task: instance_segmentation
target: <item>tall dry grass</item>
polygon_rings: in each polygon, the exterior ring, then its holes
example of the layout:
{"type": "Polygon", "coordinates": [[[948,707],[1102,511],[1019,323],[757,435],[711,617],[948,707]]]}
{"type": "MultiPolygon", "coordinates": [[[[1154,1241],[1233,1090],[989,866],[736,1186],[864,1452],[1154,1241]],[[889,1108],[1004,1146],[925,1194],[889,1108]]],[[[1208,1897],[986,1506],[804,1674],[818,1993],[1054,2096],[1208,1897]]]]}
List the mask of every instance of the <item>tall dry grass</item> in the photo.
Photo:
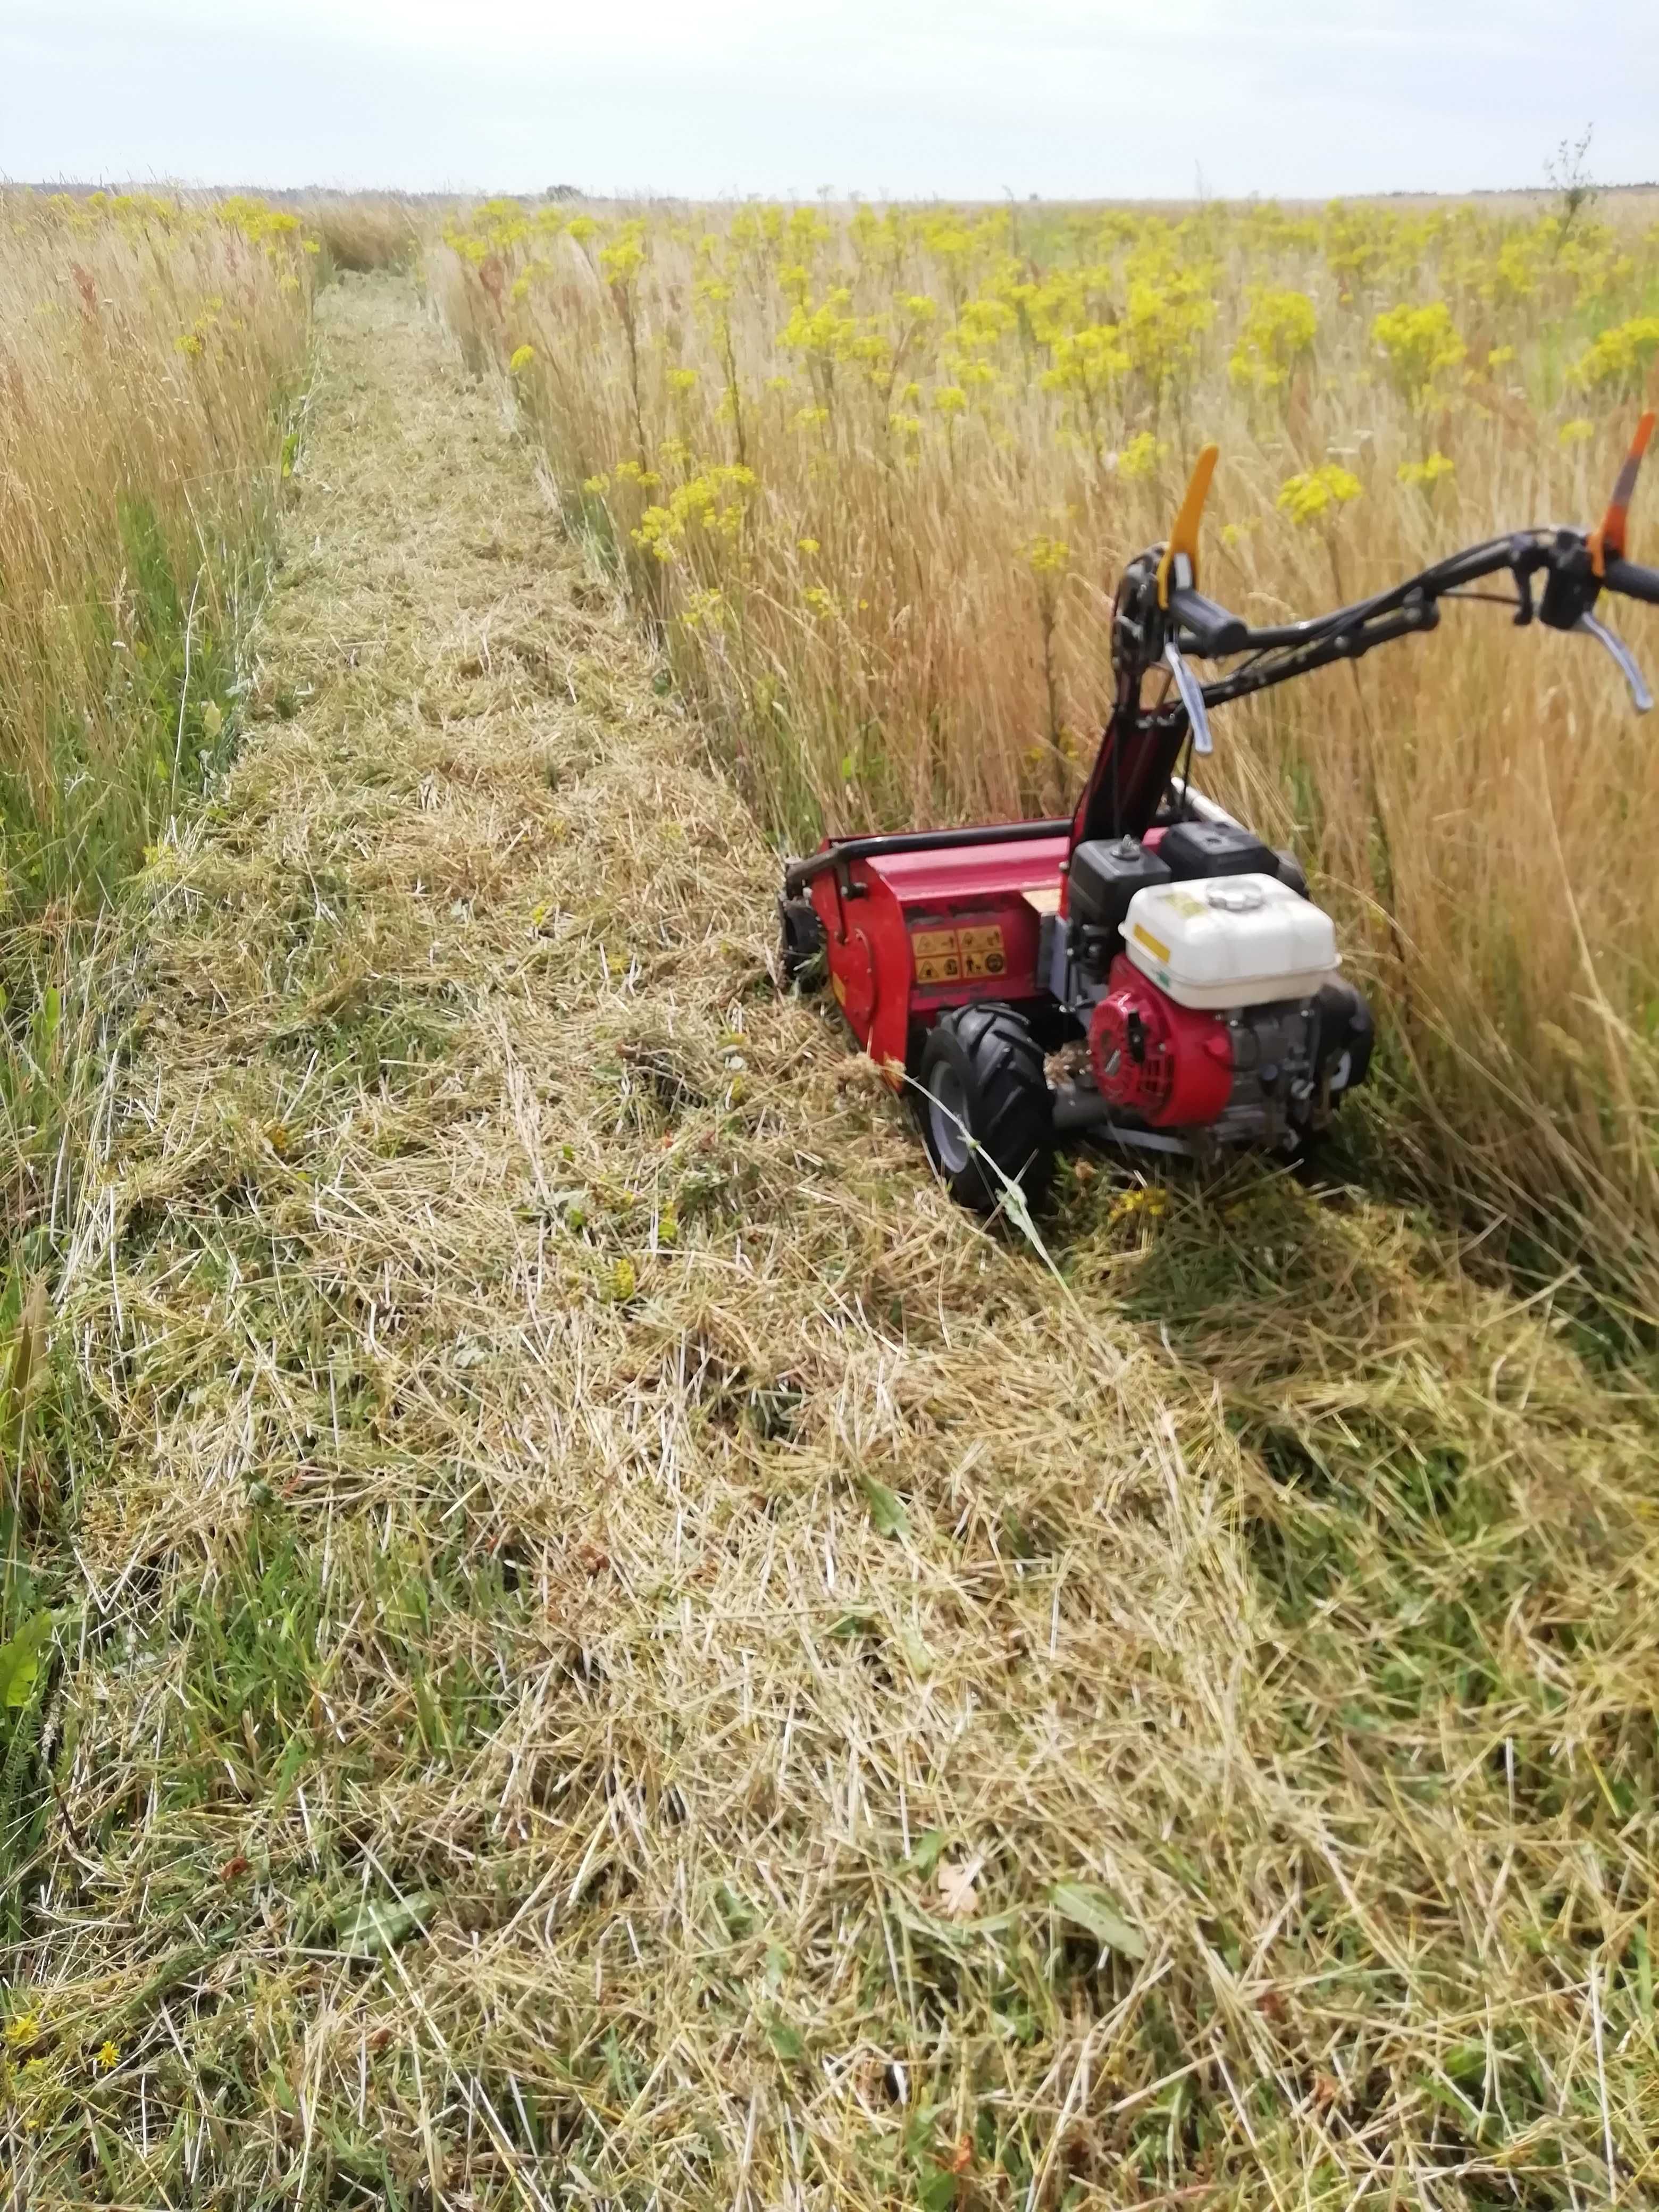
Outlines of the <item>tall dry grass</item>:
{"type": "Polygon", "coordinates": [[[307,229],[318,239],[330,270],[357,274],[407,266],[414,260],[420,245],[421,229],[408,202],[395,194],[307,194],[302,208],[307,229]]]}
{"type": "MultiPolygon", "coordinates": [[[[1558,208],[1063,210],[674,209],[609,216],[494,201],[451,227],[430,261],[434,295],[472,358],[505,369],[579,525],[623,575],[778,834],[1052,811],[1070,801],[1108,699],[1107,609],[1123,559],[1162,535],[1197,445],[1213,435],[1224,451],[1206,528],[1206,586],[1258,622],[1318,611],[1503,527],[1596,515],[1659,347],[1659,200],[1627,194],[1568,222],[1558,208]]],[[[1544,1230],[1547,1247],[1586,1249],[1650,1317],[1659,1308],[1659,764],[1612,671],[1589,647],[1474,608],[1449,610],[1442,631],[1219,716],[1215,792],[1305,856],[1387,1020],[1390,1143],[1422,1176],[1544,1230]]],[[[1659,624],[1638,608],[1618,615],[1650,662],[1659,659],[1659,624]]]]}
{"type": "Polygon", "coordinates": [[[206,207],[142,195],[21,195],[0,197],[0,814],[7,884],[15,905],[95,904],[125,870],[228,722],[238,602],[261,555],[307,347],[312,260],[298,218],[244,198],[206,207]]]}

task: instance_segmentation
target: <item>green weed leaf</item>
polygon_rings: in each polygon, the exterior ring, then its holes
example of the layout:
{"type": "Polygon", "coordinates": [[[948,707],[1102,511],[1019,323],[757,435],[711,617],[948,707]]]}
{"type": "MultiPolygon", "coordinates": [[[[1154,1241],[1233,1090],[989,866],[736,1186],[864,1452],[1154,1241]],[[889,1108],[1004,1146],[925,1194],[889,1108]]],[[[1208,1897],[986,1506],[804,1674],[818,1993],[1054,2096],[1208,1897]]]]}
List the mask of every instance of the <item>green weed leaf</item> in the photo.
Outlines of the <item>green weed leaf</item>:
{"type": "Polygon", "coordinates": [[[947,1838],[943,1831],[933,1829],[927,1832],[918,1839],[908,1862],[924,1881],[931,1876],[945,1848],[947,1838]]]}
{"type": "Polygon", "coordinates": [[[434,1893],[421,1893],[397,1900],[356,1899],[340,1908],[333,1920],[337,1948],[348,1957],[368,1958],[383,1954],[422,1928],[439,1900],[434,1893]]]}
{"type": "Polygon", "coordinates": [[[1054,1885],[1048,1900],[1060,1916],[1085,1930],[1107,1948],[1136,1962],[1145,1959],[1148,1948],[1145,1936],[1124,1919],[1115,1902],[1103,1888],[1082,1883],[1065,1881],[1054,1885]]]}
{"type": "Polygon", "coordinates": [[[909,1523],[904,1505],[896,1492],[873,1478],[866,1476],[860,1479],[860,1486],[869,1510],[871,1521],[878,1533],[884,1536],[908,1534],[909,1523]]]}
{"type": "Polygon", "coordinates": [[[41,1656],[52,1626],[52,1615],[49,1609],[37,1611],[10,1641],[0,1649],[0,1704],[13,1711],[27,1705],[38,1678],[41,1656]]]}

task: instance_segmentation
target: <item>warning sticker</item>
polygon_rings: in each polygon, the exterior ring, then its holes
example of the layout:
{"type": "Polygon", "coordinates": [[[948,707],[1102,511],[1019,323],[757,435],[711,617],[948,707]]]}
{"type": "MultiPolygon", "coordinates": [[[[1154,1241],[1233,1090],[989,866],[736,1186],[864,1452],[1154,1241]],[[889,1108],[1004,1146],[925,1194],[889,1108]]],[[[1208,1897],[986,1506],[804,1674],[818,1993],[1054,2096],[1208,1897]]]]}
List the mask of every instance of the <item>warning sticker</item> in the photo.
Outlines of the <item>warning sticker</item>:
{"type": "Polygon", "coordinates": [[[926,985],[1000,976],[1006,971],[1006,954],[1002,927],[999,925],[948,929],[920,929],[911,933],[917,982],[926,985]]]}
{"type": "Polygon", "coordinates": [[[1006,965],[1003,931],[1000,925],[961,929],[959,935],[964,975],[969,978],[1002,975],[1006,965]]]}
{"type": "Polygon", "coordinates": [[[923,983],[939,983],[959,980],[962,973],[961,957],[956,930],[922,930],[913,933],[912,942],[917,981],[923,983]]]}

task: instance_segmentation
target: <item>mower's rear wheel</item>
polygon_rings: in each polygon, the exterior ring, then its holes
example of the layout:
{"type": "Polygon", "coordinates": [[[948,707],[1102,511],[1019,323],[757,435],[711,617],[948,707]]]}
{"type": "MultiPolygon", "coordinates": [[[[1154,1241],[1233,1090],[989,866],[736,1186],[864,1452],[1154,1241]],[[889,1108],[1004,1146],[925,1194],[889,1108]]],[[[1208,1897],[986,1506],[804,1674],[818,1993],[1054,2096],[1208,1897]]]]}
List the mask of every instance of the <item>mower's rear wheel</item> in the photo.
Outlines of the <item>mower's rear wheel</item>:
{"type": "Polygon", "coordinates": [[[827,975],[827,939],[823,924],[809,898],[781,897],[778,905],[780,925],[780,965],[786,982],[798,986],[805,993],[821,988],[827,975]]]}
{"type": "Polygon", "coordinates": [[[1009,1186],[1018,1184],[1031,1205],[1042,1200],[1052,1176],[1054,1138],[1051,1095],[1044,1072],[1043,1054],[1026,1019],[1009,1005],[981,1001],[944,1015],[928,1033],[919,1070],[921,1115],[925,1142],[934,1165],[957,1200],[981,1212],[992,1212],[1005,1201],[1009,1186]]]}

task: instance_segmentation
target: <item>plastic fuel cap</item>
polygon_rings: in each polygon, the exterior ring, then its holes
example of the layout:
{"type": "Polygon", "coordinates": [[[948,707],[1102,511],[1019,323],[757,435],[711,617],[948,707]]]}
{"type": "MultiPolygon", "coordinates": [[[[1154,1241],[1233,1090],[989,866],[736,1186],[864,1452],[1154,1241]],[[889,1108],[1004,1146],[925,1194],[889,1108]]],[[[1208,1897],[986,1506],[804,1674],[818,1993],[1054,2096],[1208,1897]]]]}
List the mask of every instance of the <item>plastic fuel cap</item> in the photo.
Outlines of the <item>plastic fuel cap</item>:
{"type": "Polygon", "coordinates": [[[1212,908],[1230,913],[1243,913],[1261,908],[1266,902],[1266,894],[1258,885],[1246,880],[1234,879],[1231,881],[1222,879],[1211,885],[1206,894],[1207,902],[1212,908]]]}

